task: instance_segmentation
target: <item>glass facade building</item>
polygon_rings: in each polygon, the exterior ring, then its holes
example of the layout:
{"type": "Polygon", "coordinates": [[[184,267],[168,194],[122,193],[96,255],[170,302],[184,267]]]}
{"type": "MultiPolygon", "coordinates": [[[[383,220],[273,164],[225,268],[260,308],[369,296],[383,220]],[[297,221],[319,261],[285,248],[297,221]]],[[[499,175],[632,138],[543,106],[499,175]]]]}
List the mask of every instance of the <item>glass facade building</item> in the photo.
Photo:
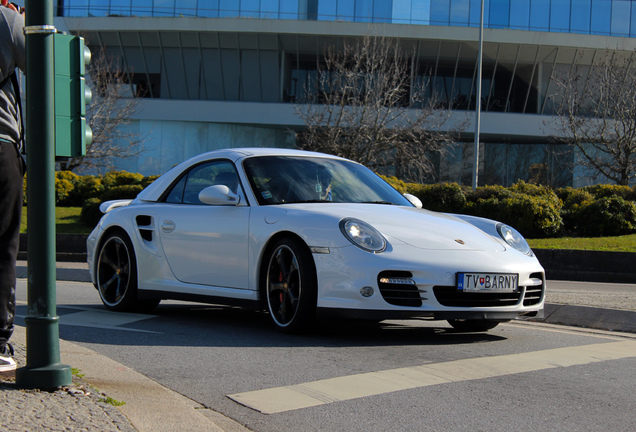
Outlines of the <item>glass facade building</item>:
{"type": "MultiPolygon", "coordinates": [[[[149,174],[159,174],[177,161],[213,148],[243,146],[294,147],[296,133],[305,127],[293,108],[308,100],[326,49],[372,34],[398,41],[402,50],[411,56],[413,89],[420,83],[426,83],[445,108],[450,108],[459,121],[470,120],[476,107],[478,34],[481,1],[475,0],[57,0],[57,26],[85,37],[90,46],[100,46],[127,78],[125,94],[141,96],[142,113],[129,126],[141,135],[147,147],[138,160],[119,161],[118,168],[149,174]]],[[[520,179],[562,186],[580,186],[591,180],[576,168],[577,155],[553,143],[545,126],[554,114],[554,72],[568,70],[575,64],[585,66],[606,55],[633,53],[636,48],[636,2],[621,0],[484,0],[484,40],[481,108],[483,112],[480,184],[510,185],[520,179]]],[[[464,131],[458,146],[436,162],[437,174],[429,181],[455,181],[469,186],[472,178],[472,125],[464,131]]]]}
{"type": "MultiPolygon", "coordinates": [[[[477,27],[480,23],[481,0],[66,0],[59,7],[59,14],[68,17],[118,16],[248,18],[333,21],[477,27]]],[[[500,28],[522,30],[636,37],[636,6],[632,0],[484,0],[484,25],[488,28],[500,28]]]]}

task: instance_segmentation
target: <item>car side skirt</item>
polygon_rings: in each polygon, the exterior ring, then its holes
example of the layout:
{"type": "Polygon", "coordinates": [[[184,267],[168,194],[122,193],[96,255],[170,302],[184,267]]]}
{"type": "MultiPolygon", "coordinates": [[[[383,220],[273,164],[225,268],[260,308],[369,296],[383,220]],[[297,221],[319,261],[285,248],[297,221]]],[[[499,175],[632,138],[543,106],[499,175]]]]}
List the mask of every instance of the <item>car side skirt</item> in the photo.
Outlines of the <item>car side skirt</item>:
{"type": "Polygon", "coordinates": [[[148,300],[152,299],[159,300],[176,300],[219,305],[226,306],[237,306],[249,309],[261,309],[261,302],[258,300],[235,298],[227,297],[202,295],[186,293],[171,292],[156,290],[138,290],[138,296],[139,300],[148,300]]]}

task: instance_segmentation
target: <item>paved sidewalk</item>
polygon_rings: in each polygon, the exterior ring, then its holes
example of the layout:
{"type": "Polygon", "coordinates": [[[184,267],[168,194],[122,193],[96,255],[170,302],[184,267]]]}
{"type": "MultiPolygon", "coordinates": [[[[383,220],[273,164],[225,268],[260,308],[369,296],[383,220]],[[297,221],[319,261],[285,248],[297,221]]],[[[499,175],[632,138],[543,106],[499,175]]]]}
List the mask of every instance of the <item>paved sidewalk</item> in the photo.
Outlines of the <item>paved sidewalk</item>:
{"type": "MultiPolygon", "coordinates": [[[[0,430],[5,431],[180,431],[249,432],[246,428],[230,419],[164,387],[127,367],[76,344],[61,340],[60,345],[62,364],[72,364],[83,376],[74,376],[73,384],[55,391],[23,390],[14,387],[14,373],[0,373],[0,430]],[[127,402],[117,408],[106,400],[127,402]]],[[[636,284],[611,284],[576,282],[549,281],[545,318],[539,320],[549,323],[636,333],[636,284]]],[[[86,263],[57,263],[57,280],[90,282],[86,263]]],[[[20,365],[25,365],[25,329],[18,326],[11,341],[16,349],[16,358],[20,365]]],[[[17,267],[19,279],[27,277],[26,263],[20,260],[17,267]]]]}

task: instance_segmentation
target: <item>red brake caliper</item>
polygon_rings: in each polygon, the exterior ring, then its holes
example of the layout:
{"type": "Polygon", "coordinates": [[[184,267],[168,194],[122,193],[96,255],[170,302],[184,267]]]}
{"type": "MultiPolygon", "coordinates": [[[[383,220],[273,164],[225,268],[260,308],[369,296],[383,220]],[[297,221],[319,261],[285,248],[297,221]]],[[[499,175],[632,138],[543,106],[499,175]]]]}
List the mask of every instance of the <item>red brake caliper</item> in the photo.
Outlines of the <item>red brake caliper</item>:
{"type": "MultiPolygon", "coordinates": [[[[283,278],[283,275],[282,270],[279,274],[279,282],[282,282],[283,278]]],[[[283,292],[281,289],[280,296],[280,301],[282,304],[283,300],[283,292]]]]}

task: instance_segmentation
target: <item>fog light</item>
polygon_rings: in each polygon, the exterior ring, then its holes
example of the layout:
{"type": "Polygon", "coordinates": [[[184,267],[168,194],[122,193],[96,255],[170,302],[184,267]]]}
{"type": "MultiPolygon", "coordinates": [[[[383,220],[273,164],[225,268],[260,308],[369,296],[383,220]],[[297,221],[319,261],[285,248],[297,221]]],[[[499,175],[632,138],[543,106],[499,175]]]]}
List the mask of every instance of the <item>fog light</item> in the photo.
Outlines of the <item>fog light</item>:
{"type": "Polygon", "coordinates": [[[363,297],[371,297],[374,293],[374,289],[371,287],[368,286],[361,288],[360,292],[363,297]]]}
{"type": "Polygon", "coordinates": [[[382,284],[407,285],[416,285],[415,281],[412,279],[408,277],[394,277],[390,278],[386,277],[383,277],[378,280],[382,284]]]}

